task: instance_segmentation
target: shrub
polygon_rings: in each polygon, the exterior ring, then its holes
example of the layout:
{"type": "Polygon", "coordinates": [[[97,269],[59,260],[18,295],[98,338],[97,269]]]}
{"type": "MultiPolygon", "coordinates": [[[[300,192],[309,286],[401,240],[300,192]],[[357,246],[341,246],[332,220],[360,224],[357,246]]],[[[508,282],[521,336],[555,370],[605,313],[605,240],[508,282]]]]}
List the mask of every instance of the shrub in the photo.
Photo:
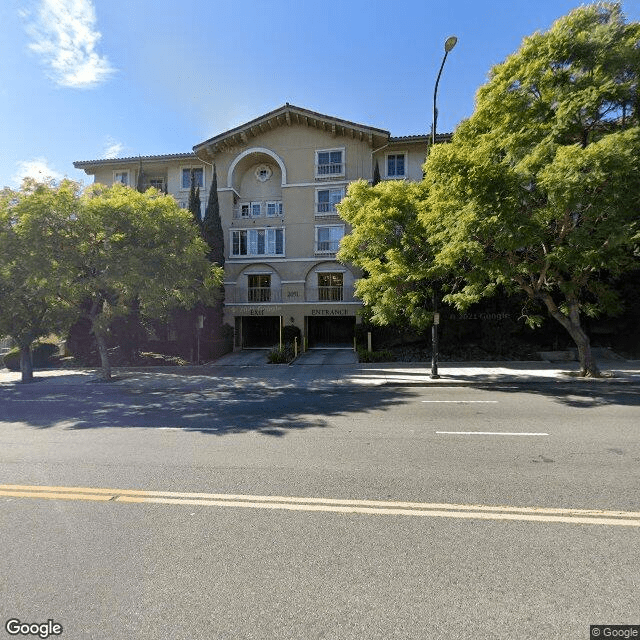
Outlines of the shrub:
{"type": "MultiPolygon", "coordinates": [[[[32,358],[33,368],[42,368],[50,366],[55,363],[58,352],[58,345],[48,342],[36,342],[32,348],[32,358]]],[[[6,367],[12,371],[20,371],[20,348],[14,348],[5,354],[3,360],[6,367]]]]}
{"type": "Polygon", "coordinates": [[[278,347],[270,351],[268,355],[268,362],[272,364],[287,364],[293,361],[295,356],[294,353],[294,347],[290,344],[285,344],[282,348],[278,347]]]}
{"type": "Polygon", "coordinates": [[[369,352],[366,348],[358,348],[357,350],[359,362],[367,363],[386,362],[390,362],[395,359],[393,354],[390,350],[376,351],[369,352]]]}
{"type": "Polygon", "coordinates": [[[173,356],[160,353],[148,352],[140,352],[138,358],[137,364],[140,366],[184,366],[189,363],[185,360],[177,356],[173,356]]]}
{"type": "Polygon", "coordinates": [[[288,344],[293,344],[297,337],[299,349],[301,344],[301,332],[300,328],[294,325],[285,325],[282,330],[283,343],[288,344]]]}
{"type": "Polygon", "coordinates": [[[12,348],[10,351],[6,352],[3,358],[4,366],[8,369],[12,371],[20,371],[20,350],[17,348],[12,348]]]}

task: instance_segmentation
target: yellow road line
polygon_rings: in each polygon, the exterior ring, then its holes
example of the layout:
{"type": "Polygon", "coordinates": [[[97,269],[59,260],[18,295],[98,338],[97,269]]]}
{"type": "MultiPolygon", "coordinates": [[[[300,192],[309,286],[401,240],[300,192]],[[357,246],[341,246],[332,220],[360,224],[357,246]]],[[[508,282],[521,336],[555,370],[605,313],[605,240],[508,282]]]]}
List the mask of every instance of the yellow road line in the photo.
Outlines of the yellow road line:
{"type": "Polygon", "coordinates": [[[201,506],[219,506],[262,509],[279,509],[295,511],[326,512],[377,515],[397,515],[492,520],[502,520],[640,527],[640,512],[613,510],[591,510],[536,507],[522,507],[383,501],[291,497],[287,496],[269,496],[154,491],[100,488],[72,487],[56,487],[0,484],[0,496],[24,498],[37,498],[103,501],[201,506]]]}
{"type": "Polygon", "coordinates": [[[35,498],[60,499],[77,500],[108,501],[112,499],[112,497],[108,495],[86,494],[81,494],[69,492],[63,492],[33,491],[29,492],[11,491],[0,490],[0,496],[35,498]]]}

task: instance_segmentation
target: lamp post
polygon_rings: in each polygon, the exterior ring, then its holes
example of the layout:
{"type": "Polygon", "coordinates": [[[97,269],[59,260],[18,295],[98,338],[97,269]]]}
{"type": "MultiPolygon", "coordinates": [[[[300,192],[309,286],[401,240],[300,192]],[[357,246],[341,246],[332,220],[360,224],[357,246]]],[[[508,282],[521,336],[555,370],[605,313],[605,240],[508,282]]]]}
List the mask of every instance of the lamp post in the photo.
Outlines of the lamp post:
{"type": "MultiPolygon", "coordinates": [[[[432,327],[432,358],[431,379],[439,379],[438,368],[438,328],[439,324],[438,297],[434,286],[432,300],[434,317],[432,327]]],[[[451,36],[445,41],[444,50],[445,51],[434,88],[433,105],[432,146],[436,144],[437,116],[437,92],[440,79],[448,54],[455,46],[457,42],[457,37],[451,36]]]]}

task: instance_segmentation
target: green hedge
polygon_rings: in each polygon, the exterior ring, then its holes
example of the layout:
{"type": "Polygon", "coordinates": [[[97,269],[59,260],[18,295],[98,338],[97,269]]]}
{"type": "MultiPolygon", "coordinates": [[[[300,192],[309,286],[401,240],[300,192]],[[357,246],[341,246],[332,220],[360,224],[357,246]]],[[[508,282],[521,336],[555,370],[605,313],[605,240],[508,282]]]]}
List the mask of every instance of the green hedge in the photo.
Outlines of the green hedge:
{"type": "MultiPolygon", "coordinates": [[[[34,369],[48,367],[55,363],[56,357],[58,354],[58,347],[55,343],[40,342],[33,344],[32,351],[32,361],[34,369]]],[[[20,371],[20,352],[19,348],[13,348],[3,356],[4,365],[11,371],[20,371]]]]}
{"type": "Polygon", "coordinates": [[[394,356],[392,352],[388,350],[379,351],[375,351],[369,352],[367,349],[359,347],[357,350],[359,362],[366,363],[389,362],[395,360],[394,356]]]}

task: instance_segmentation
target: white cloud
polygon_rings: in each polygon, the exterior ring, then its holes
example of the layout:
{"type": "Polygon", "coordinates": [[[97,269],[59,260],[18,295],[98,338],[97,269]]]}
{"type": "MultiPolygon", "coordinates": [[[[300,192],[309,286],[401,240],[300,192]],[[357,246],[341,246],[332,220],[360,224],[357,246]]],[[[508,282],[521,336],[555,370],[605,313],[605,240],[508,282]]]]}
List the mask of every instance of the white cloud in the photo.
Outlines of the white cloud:
{"type": "Polygon", "coordinates": [[[107,159],[115,158],[119,157],[122,152],[124,148],[124,145],[114,139],[109,137],[106,142],[105,148],[103,153],[102,158],[107,159]]]}
{"type": "Polygon", "coordinates": [[[96,19],[94,7],[91,0],[40,0],[40,4],[34,21],[28,25],[27,30],[32,39],[29,48],[40,56],[49,68],[49,75],[60,86],[74,88],[91,88],[105,82],[115,71],[106,57],[98,54],[95,48],[102,35],[96,29],[96,19]]]}
{"type": "Polygon", "coordinates": [[[19,186],[22,183],[23,179],[28,177],[33,178],[39,182],[48,182],[51,180],[61,180],[64,176],[49,166],[47,159],[43,157],[39,157],[33,159],[19,162],[16,173],[11,178],[13,183],[19,186]]]}

